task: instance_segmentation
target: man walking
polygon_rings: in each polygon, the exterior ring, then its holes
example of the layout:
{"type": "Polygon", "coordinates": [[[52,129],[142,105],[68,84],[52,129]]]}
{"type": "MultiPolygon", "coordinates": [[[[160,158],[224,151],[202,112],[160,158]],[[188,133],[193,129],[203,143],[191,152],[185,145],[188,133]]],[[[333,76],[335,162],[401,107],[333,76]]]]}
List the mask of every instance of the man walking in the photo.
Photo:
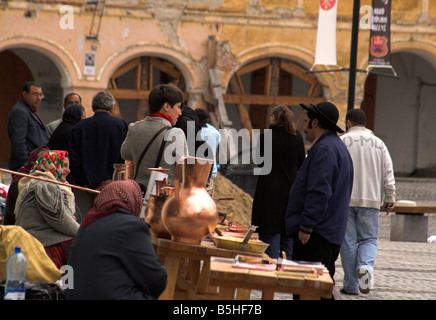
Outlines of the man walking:
{"type": "Polygon", "coordinates": [[[395,181],[392,161],[388,150],[383,141],[374,135],[372,131],[366,128],[366,115],[362,109],[351,109],[346,116],[346,123],[347,133],[341,137],[353,160],[354,168],[354,182],[351,196],[346,236],[340,252],[344,276],[343,287],[340,292],[346,294],[358,294],[359,290],[363,293],[369,293],[372,281],[374,264],[376,256],[378,243],[378,218],[380,206],[383,202],[383,208],[389,213],[395,203],[395,181]]]}
{"type": "Polygon", "coordinates": [[[316,105],[307,106],[301,105],[306,111],[304,130],[307,140],[312,143],[305,159],[297,175],[290,193],[286,214],[286,233],[293,237],[293,260],[320,262],[324,264],[333,279],[335,271],[335,262],[338,257],[341,245],[345,235],[348,213],[348,208],[353,182],[353,167],[352,160],[345,146],[336,133],[344,131],[336,125],[339,117],[339,113],[335,105],[329,102],[322,102],[316,105]]]}

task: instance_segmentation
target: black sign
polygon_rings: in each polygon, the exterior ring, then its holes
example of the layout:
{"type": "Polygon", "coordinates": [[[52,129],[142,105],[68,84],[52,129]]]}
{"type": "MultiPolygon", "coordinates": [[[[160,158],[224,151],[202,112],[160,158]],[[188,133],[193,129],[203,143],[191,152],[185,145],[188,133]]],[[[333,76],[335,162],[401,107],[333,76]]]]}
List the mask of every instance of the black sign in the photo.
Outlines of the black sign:
{"type": "Polygon", "coordinates": [[[370,34],[369,45],[369,67],[391,67],[390,37],[390,22],[391,0],[372,0],[372,14],[370,34]]]}

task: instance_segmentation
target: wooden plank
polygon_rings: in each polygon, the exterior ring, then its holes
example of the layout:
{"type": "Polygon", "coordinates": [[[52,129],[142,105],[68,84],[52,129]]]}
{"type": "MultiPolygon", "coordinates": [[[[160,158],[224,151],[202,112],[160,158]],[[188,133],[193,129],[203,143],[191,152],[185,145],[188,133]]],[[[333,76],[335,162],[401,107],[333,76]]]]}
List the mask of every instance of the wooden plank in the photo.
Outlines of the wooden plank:
{"type": "Polygon", "coordinates": [[[107,90],[117,99],[134,99],[138,100],[143,99],[148,99],[149,93],[150,95],[150,90],[145,90],[125,89],[109,89],[111,90],[107,90]]]}
{"type": "Polygon", "coordinates": [[[307,74],[305,70],[302,68],[290,62],[281,61],[281,68],[286,71],[296,76],[304,81],[309,83],[311,84],[315,84],[319,83],[315,76],[311,74],[307,74]]]}
{"type": "Polygon", "coordinates": [[[119,68],[112,76],[113,79],[115,79],[127,72],[136,67],[140,64],[140,59],[139,57],[130,61],[124,65],[119,68]]]}
{"type": "Polygon", "coordinates": [[[181,74],[180,73],[172,64],[167,63],[163,62],[156,58],[150,58],[150,61],[152,65],[168,75],[175,79],[179,79],[181,74]]]}
{"type": "Polygon", "coordinates": [[[245,95],[229,94],[225,94],[223,97],[225,103],[241,104],[262,105],[274,105],[283,104],[289,106],[295,105],[299,105],[300,103],[307,104],[311,103],[316,104],[323,101],[327,100],[323,97],[311,97],[289,96],[275,96],[255,95],[249,94],[245,95]]]}
{"type": "Polygon", "coordinates": [[[239,69],[236,73],[240,76],[244,74],[252,72],[256,70],[264,68],[270,65],[271,63],[271,59],[263,59],[265,60],[260,60],[242,67],[243,68],[239,69]]]}
{"type": "MultiPolygon", "coordinates": [[[[395,206],[392,210],[391,212],[402,213],[420,214],[429,213],[436,213],[436,207],[432,206],[395,206]]],[[[379,210],[384,212],[387,211],[381,208],[379,210]]]]}
{"type": "MultiPolygon", "coordinates": [[[[245,105],[241,104],[237,104],[237,106],[242,127],[248,129],[250,134],[249,136],[251,139],[252,125],[251,120],[245,105]]],[[[236,79],[240,76],[236,75],[230,79],[230,88],[232,92],[239,94],[243,94],[243,88],[240,87],[240,82],[236,79]]]]}

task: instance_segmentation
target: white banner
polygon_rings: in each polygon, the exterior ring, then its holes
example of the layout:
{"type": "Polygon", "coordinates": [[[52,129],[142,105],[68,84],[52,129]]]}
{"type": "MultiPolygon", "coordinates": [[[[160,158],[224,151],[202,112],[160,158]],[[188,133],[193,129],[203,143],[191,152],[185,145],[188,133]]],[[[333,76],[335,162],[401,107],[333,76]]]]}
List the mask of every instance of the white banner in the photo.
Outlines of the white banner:
{"type": "Polygon", "coordinates": [[[315,65],[319,64],[322,65],[336,65],[337,61],[336,56],[336,31],[337,9],[337,4],[338,0],[319,0],[320,4],[317,34],[316,50],[315,57],[315,65]]]}

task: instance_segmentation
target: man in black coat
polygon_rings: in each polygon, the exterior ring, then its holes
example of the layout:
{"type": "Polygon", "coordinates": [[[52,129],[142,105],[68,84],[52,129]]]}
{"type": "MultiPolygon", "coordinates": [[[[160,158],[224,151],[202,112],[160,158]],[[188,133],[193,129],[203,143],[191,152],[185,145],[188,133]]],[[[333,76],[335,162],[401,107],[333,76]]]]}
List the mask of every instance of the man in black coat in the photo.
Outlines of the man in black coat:
{"type": "Polygon", "coordinates": [[[44,97],[42,90],[41,85],[30,80],[23,85],[22,95],[22,99],[16,103],[9,114],[8,123],[8,134],[10,141],[10,151],[9,168],[15,171],[25,164],[29,157],[30,153],[37,148],[47,144],[49,138],[49,134],[45,126],[37,115],[38,110],[44,97]]]}
{"type": "MultiPolygon", "coordinates": [[[[112,116],[111,113],[115,104],[115,99],[109,92],[101,91],[94,96],[92,102],[92,107],[94,115],[77,123],[73,128],[70,135],[69,140],[70,169],[74,180],[77,185],[85,186],[92,189],[102,189],[104,185],[111,181],[114,169],[113,163],[125,163],[120,154],[121,146],[126,136],[128,128],[128,124],[125,120],[112,116]]],[[[75,190],[76,199],[82,213],[85,214],[92,205],[93,199],[92,194],[79,192],[81,190],[75,190]]]]}

